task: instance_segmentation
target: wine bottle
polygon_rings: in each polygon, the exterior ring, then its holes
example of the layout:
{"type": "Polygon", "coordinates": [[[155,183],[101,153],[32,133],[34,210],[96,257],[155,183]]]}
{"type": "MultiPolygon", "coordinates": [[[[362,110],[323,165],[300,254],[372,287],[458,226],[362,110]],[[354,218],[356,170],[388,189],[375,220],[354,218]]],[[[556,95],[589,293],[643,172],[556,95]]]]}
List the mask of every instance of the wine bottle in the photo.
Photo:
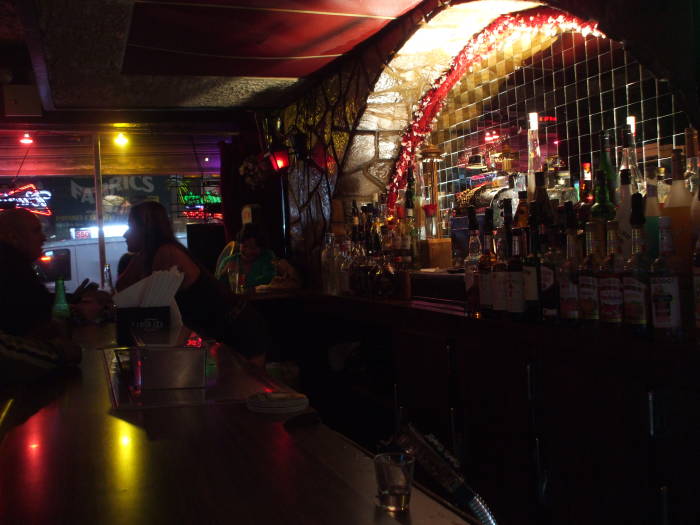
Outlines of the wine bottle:
{"type": "Polygon", "coordinates": [[[605,172],[599,169],[596,173],[594,192],[595,196],[594,203],[591,208],[591,219],[599,221],[604,225],[607,221],[615,219],[616,215],[615,207],[609,191],[610,183],[605,172]]]}
{"type": "Polygon", "coordinates": [[[474,206],[469,206],[467,210],[468,212],[468,229],[469,233],[468,242],[468,252],[467,256],[464,260],[464,277],[466,298],[465,309],[465,314],[470,317],[479,317],[479,292],[478,283],[479,267],[478,267],[482,249],[480,240],[479,227],[474,206]]]}
{"type": "Polygon", "coordinates": [[[632,209],[630,221],[632,228],[632,254],[625,264],[623,275],[623,287],[624,321],[628,331],[635,335],[645,337],[649,334],[650,316],[649,281],[650,261],[645,251],[644,226],[645,221],[643,196],[639,193],[635,193],[632,197],[632,209]]]}
{"type": "Polygon", "coordinates": [[[478,265],[478,273],[479,302],[481,314],[485,318],[493,318],[492,273],[492,266],[495,261],[495,257],[493,253],[493,209],[488,207],[485,211],[485,216],[483,233],[482,252],[478,265]]]}
{"type": "Polygon", "coordinates": [[[623,320],[623,300],[622,275],[624,268],[624,260],[619,251],[618,224],[616,220],[607,221],[607,255],[602,262],[598,274],[599,306],[600,322],[609,327],[620,328],[623,320]]]}
{"type": "Polygon", "coordinates": [[[586,254],[579,268],[579,303],[581,320],[588,325],[597,325],[599,320],[599,305],[597,273],[600,266],[599,250],[600,242],[600,226],[593,221],[589,221],[585,226],[586,238],[586,254]]]}
{"type": "Polygon", "coordinates": [[[659,223],[659,243],[660,253],[658,258],[652,264],[650,281],[654,340],[660,342],[681,342],[684,338],[682,319],[680,288],[680,274],[671,232],[672,220],[669,216],[661,216],[659,223]]]}

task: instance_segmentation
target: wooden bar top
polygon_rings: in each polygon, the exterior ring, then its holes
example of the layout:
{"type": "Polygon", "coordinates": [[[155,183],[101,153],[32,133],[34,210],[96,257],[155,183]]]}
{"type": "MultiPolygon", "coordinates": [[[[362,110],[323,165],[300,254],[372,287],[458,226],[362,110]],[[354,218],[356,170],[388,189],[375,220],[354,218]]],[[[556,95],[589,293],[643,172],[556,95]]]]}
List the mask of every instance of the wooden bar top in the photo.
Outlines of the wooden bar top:
{"type": "MultiPolygon", "coordinates": [[[[283,417],[251,413],[241,402],[114,412],[111,406],[100,344],[99,331],[89,328],[78,334],[90,343],[79,370],[51,380],[52,399],[47,402],[41,384],[18,396],[10,405],[0,435],[0,523],[49,523],[152,524],[199,523],[272,524],[365,524],[404,523],[440,525],[467,523],[463,518],[414,487],[410,513],[393,517],[374,506],[376,488],[371,458],[351,442],[322,424],[286,429],[283,417]],[[14,412],[21,414],[12,428],[6,428],[14,412]]],[[[239,373],[246,376],[246,389],[255,378],[241,365],[239,373]]]]}

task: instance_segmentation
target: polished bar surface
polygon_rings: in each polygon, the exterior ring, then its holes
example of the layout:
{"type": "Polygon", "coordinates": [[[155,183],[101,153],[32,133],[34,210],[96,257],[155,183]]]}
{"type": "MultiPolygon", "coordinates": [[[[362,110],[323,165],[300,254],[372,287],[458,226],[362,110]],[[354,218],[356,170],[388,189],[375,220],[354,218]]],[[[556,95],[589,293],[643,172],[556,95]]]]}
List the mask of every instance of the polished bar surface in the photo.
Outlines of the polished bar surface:
{"type": "MultiPolygon", "coordinates": [[[[11,429],[0,428],[0,514],[2,523],[65,523],[138,524],[143,523],[332,524],[409,523],[451,524],[466,523],[464,519],[417,488],[413,492],[410,514],[393,517],[375,506],[376,487],[371,457],[351,442],[321,423],[287,429],[283,417],[255,414],[239,402],[113,412],[109,396],[101,346],[110,344],[109,337],[91,326],[78,334],[86,344],[81,370],[51,381],[53,399],[47,402],[35,391],[18,397],[10,410],[28,410],[26,418],[11,429]],[[32,402],[40,404],[42,408],[32,408],[32,402]]],[[[231,385],[250,389],[251,381],[258,381],[261,389],[271,385],[269,378],[261,379],[243,363],[229,368],[231,385]]]]}

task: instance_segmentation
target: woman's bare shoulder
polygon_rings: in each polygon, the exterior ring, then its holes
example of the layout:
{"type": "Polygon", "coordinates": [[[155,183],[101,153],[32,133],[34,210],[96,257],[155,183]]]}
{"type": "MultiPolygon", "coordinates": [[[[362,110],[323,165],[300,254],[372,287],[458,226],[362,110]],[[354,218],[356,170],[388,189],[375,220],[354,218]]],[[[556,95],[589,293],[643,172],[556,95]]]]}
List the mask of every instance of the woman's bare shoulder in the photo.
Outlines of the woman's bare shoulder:
{"type": "Polygon", "coordinates": [[[184,268],[195,264],[185,250],[174,244],[165,244],[158,248],[154,258],[153,269],[168,269],[174,265],[184,268]]]}

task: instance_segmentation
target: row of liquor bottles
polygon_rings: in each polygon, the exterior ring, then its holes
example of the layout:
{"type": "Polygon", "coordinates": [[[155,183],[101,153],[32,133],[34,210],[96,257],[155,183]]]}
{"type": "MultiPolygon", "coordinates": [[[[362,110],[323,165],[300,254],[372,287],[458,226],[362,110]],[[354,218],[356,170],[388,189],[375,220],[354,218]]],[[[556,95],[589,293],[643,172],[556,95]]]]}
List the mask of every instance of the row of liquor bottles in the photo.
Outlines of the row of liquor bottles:
{"type": "Polygon", "coordinates": [[[487,209],[481,229],[474,208],[468,208],[469,226],[468,254],[464,261],[467,316],[537,321],[550,321],[626,328],[640,335],[655,335],[655,339],[679,341],[686,339],[692,326],[696,297],[700,300],[700,253],[691,259],[692,239],[691,196],[685,183],[680,150],[673,150],[674,182],[678,182],[663,207],[659,207],[654,190],[656,182],[652,176],[646,182],[646,196],[630,190],[630,174],[627,168],[620,170],[620,185],[617,189],[603,170],[596,172],[592,203],[585,199],[575,205],[569,201],[555,208],[549,199],[544,184],[544,172],[535,173],[534,200],[528,203],[524,193],[513,216],[511,201],[503,200],[503,226],[493,231],[493,209],[487,209]],[[692,267],[691,260],[697,261],[697,267],[692,267]],[[693,270],[697,275],[693,284],[693,270]]]}

